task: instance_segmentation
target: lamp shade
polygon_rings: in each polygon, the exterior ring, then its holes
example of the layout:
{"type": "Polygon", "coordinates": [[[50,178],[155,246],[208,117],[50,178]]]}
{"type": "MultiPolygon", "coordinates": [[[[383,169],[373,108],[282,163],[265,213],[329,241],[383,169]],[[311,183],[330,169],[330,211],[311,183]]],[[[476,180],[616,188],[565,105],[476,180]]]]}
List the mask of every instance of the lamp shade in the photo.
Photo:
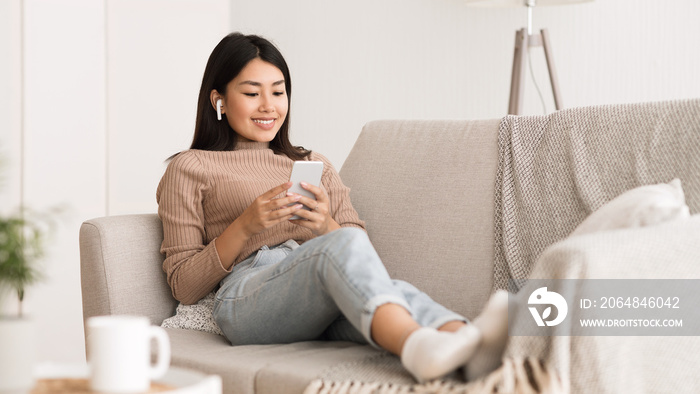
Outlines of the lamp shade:
{"type": "MultiPolygon", "coordinates": [[[[528,1],[526,0],[466,0],[469,4],[469,5],[485,7],[519,7],[526,6],[528,1]]],[[[533,2],[535,6],[540,6],[563,5],[581,3],[590,2],[594,0],[534,0],[533,2]]]]}

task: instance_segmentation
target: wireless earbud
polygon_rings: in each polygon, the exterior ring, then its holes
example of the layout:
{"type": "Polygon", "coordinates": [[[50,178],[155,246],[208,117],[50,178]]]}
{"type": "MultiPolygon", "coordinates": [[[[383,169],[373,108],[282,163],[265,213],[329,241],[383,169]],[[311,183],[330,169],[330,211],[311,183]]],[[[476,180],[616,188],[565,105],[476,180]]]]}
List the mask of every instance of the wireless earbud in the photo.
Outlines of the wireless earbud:
{"type": "Polygon", "coordinates": [[[222,116],[221,109],[222,101],[221,99],[217,99],[216,105],[217,111],[217,118],[218,120],[222,120],[222,116]]]}

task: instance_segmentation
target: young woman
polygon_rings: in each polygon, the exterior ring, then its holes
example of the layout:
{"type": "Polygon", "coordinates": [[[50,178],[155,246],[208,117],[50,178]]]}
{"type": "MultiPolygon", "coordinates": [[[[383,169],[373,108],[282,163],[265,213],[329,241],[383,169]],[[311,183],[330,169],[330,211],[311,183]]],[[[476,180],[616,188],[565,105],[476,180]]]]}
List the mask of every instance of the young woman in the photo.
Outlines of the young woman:
{"type": "Polygon", "coordinates": [[[226,36],[213,50],[206,67],[199,96],[195,131],[191,149],[177,154],[170,163],[157,189],[157,199],[164,228],[162,251],[166,256],[164,268],[175,299],[190,305],[216,290],[214,318],[232,345],[282,343],[319,339],[346,340],[370,344],[399,355],[404,366],[420,381],[437,378],[468,364],[469,375],[476,377],[497,367],[506,338],[506,293],[494,295],[483,314],[470,325],[465,318],[445,308],[408,283],[391,279],[366,235],[363,224],[350,202],[349,191],[325,156],[291,145],[289,137],[291,82],[288,66],[279,51],[267,39],[235,33],[226,36]],[[321,185],[302,184],[316,199],[288,192],[292,165],[295,160],[316,160],[325,163],[321,185]],[[289,220],[296,214],[302,219],[289,220]]]}

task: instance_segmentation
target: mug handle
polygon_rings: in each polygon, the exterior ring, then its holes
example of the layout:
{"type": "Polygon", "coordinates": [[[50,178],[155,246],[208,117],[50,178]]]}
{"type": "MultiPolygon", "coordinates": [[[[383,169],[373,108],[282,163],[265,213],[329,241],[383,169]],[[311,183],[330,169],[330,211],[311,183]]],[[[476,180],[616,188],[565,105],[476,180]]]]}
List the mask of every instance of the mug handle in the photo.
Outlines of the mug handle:
{"type": "Polygon", "coordinates": [[[166,331],[162,328],[157,326],[149,326],[149,336],[157,341],[158,355],[156,364],[150,368],[150,379],[157,379],[165,375],[170,365],[171,353],[169,338],[166,331]]]}

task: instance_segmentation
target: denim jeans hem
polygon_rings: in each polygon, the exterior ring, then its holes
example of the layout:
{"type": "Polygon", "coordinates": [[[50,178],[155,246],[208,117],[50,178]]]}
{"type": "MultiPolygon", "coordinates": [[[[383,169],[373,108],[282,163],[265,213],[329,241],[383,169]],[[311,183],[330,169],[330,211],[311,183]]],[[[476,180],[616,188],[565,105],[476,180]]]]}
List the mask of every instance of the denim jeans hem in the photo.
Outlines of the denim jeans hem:
{"type": "Polygon", "coordinates": [[[454,313],[455,314],[450,314],[442,317],[438,319],[428,326],[437,329],[444,325],[445,324],[452,321],[461,321],[465,323],[469,324],[469,320],[462,316],[458,314],[454,313]]]}

